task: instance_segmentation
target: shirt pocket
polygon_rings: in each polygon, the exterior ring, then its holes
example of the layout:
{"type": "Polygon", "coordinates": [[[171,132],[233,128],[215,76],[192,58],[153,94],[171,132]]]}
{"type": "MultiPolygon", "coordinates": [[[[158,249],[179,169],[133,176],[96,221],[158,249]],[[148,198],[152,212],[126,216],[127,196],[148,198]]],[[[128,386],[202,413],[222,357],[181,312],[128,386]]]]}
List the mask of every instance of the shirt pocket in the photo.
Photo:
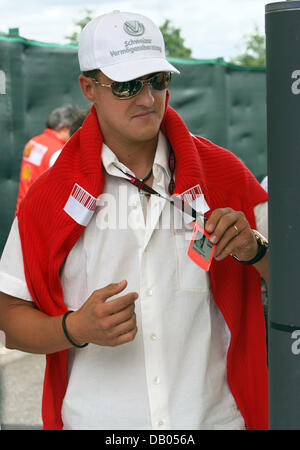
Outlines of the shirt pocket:
{"type": "Polygon", "coordinates": [[[195,262],[191,260],[187,253],[191,241],[193,230],[185,231],[187,230],[181,230],[179,231],[174,231],[174,235],[176,254],[177,277],[177,281],[178,289],[189,290],[197,290],[203,292],[208,292],[210,288],[209,277],[207,272],[198,266],[195,262]]]}

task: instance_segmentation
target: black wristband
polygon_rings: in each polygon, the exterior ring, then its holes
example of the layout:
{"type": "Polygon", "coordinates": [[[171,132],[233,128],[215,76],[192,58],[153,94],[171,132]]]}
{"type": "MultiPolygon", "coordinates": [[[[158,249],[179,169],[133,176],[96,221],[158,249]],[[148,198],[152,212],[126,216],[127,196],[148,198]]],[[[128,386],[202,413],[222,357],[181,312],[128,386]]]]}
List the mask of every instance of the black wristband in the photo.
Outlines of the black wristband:
{"type": "Polygon", "coordinates": [[[267,241],[260,233],[255,230],[252,230],[256,239],[258,246],[258,251],[256,255],[253,259],[247,261],[243,261],[239,259],[233,254],[232,255],[236,260],[245,265],[251,265],[256,263],[262,259],[266,253],[268,249],[269,245],[267,241]]]}
{"type": "Polygon", "coordinates": [[[69,314],[73,312],[74,311],[70,310],[63,315],[62,322],[62,326],[64,334],[67,339],[74,347],[79,348],[83,348],[87,346],[89,344],[87,343],[80,345],[76,344],[70,337],[67,331],[66,326],[66,318],[69,314]]]}
{"type": "Polygon", "coordinates": [[[256,263],[262,259],[267,251],[268,247],[266,246],[260,246],[257,255],[252,259],[247,261],[243,261],[236,258],[239,262],[245,265],[251,265],[256,263]]]}

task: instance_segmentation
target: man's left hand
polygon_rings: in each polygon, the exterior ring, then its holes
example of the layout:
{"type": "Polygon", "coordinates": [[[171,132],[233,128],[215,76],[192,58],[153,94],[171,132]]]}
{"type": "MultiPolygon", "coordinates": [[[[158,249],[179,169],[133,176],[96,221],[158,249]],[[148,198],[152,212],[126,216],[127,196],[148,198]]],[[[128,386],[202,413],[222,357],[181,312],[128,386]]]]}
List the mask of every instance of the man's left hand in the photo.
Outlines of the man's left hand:
{"type": "Polygon", "coordinates": [[[252,259],[256,256],[258,249],[257,241],[243,212],[234,210],[230,208],[220,208],[213,211],[210,217],[205,224],[205,229],[210,235],[210,241],[216,245],[215,254],[215,259],[219,261],[231,254],[233,254],[239,259],[243,261],[247,261],[252,259]]]}

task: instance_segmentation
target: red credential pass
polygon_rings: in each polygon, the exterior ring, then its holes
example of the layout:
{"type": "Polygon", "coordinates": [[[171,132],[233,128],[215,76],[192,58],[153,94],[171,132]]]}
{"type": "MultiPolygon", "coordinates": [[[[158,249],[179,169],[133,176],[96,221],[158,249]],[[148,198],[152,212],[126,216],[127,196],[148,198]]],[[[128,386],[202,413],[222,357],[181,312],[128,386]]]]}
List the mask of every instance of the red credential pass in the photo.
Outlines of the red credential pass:
{"type": "Polygon", "coordinates": [[[209,235],[200,224],[196,220],[191,241],[187,252],[189,257],[199,266],[206,271],[209,271],[210,267],[213,257],[215,249],[215,245],[209,240],[209,235]]]}

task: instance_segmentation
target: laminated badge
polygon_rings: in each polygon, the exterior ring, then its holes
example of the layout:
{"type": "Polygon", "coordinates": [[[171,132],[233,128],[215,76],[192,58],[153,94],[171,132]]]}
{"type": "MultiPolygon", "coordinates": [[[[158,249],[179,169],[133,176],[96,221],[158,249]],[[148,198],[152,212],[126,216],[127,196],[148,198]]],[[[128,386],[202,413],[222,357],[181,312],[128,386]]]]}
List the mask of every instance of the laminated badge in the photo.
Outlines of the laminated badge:
{"type": "Polygon", "coordinates": [[[209,240],[209,234],[205,231],[204,226],[205,216],[199,215],[196,220],[191,241],[187,252],[189,257],[199,266],[206,271],[210,271],[209,270],[214,253],[215,249],[215,245],[209,240]]]}

